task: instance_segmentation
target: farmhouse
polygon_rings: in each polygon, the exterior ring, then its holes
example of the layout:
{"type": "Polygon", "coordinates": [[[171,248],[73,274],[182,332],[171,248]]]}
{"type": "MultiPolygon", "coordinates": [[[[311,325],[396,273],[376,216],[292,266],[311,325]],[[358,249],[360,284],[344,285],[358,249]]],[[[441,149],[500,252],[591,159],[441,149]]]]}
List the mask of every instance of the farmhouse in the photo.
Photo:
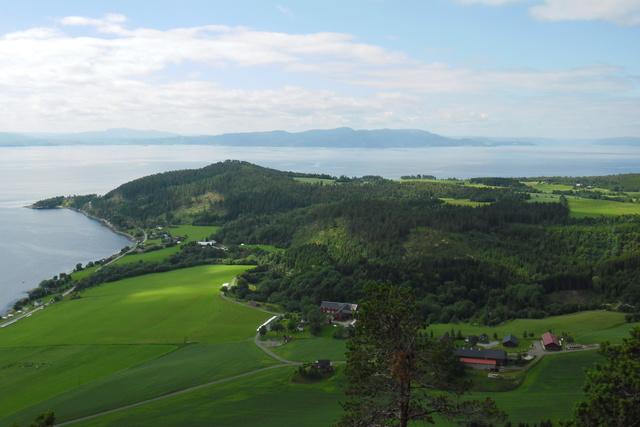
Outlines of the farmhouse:
{"type": "Polygon", "coordinates": [[[324,313],[330,316],[336,320],[347,320],[352,318],[357,310],[358,306],[357,304],[338,302],[322,301],[320,306],[320,310],[324,313]]]}
{"type": "Polygon", "coordinates": [[[461,363],[462,363],[466,366],[478,369],[490,369],[506,365],[507,361],[507,355],[505,351],[501,350],[481,349],[483,350],[469,349],[459,349],[455,351],[455,353],[461,363]]]}
{"type": "Polygon", "coordinates": [[[510,334],[504,337],[502,341],[503,346],[510,347],[517,347],[519,343],[518,339],[514,335],[510,334]]]}
{"type": "Polygon", "coordinates": [[[550,351],[554,351],[561,350],[561,345],[557,337],[550,332],[545,332],[542,336],[542,343],[545,349],[546,350],[550,351]]]}

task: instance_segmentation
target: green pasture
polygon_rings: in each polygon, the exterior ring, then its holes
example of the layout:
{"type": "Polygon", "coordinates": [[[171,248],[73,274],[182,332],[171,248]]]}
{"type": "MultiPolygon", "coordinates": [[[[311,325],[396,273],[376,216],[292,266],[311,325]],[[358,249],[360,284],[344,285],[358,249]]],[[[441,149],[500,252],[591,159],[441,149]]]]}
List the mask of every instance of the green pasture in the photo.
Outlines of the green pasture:
{"type": "Polygon", "coordinates": [[[40,311],[10,327],[0,330],[0,347],[28,345],[103,344],[210,342],[227,342],[245,339],[253,336],[254,326],[265,320],[268,316],[262,312],[226,302],[219,295],[220,284],[231,281],[233,277],[250,267],[217,265],[197,267],[135,277],[91,288],[81,294],[81,298],[55,304],[40,311]]]}
{"type": "Polygon", "coordinates": [[[640,215],[640,203],[620,202],[601,199],[591,199],[572,197],[568,197],[569,206],[571,211],[571,215],[578,218],[582,217],[599,216],[639,215],[640,215]]]}
{"type": "Polygon", "coordinates": [[[571,418],[574,406],[583,396],[582,388],[585,378],[584,370],[601,360],[601,356],[595,351],[583,351],[570,353],[549,355],[544,357],[528,372],[524,381],[517,389],[507,392],[485,393],[472,393],[473,398],[481,398],[490,397],[494,399],[499,407],[508,414],[511,422],[515,424],[522,422],[534,423],[550,419],[554,421],[566,420],[571,418]]]}
{"type": "Polygon", "coordinates": [[[312,336],[306,331],[303,333],[284,333],[293,336],[293,340],[288,343],[281,346],[272,348],[275,353],[289,360],[305,362],[314,361],[320,359],[328,359],[334,361],[345,361],[346,346],[347,340],[343,339],[338,339],[331,337],[334,331],[333,327],[328,326],[324,328],[320,336],[312,336]]]}
{"type": "Polygon", "coordinates": [[[493,333],[497,334],[500,341],[506,334],[513,334],[521,340],[521,345],[516,349],[525,349],[529,343],[522,343],[523,331],[534,332],[534,339],[539,339],[543,333],[550,330],[557,334],[565,332],[573,336],[578,343],[589,344],[598,343],[607,339],[613,342],[620,342],[622,337],[636,324],[625,323],[624,313],[605,311],[600,311],[587,311],[557,316],[553,316],[541,319],[517,319],[492,327],[466,323],[433,324],[428,327],[436,336],[440,336],[452,329],[456,331],[460,330],[464,335],[479,335],[485,332],[493,341],[493,333]]]}
{"type": "MultiPolygon", "coordinates": [[[[79,386],[41,402],[8,418],[8,422],[19,422],[33,420],[38,414],[54,407],[58,420],[70,420],[152,398],[175,391],[247,372],[277,363],[256,347],[251,339],[237,342],[218,344],[195,344],[184,346],[170,353],[130,368],[79,386]]],[[[144,348],[154,346],[136,346],[144,348]]]]}
{"type": "Polygon", "coordinates": [[[295,367],[280,367],[243,378],[205,388],[135,408],[115,413],[77,424],[79,426],[167,426],[184,426],[187,419],[190,427],[206,426],[263,427],[278,427],[292,425],[299,427],[331,426],[340,416],[342,412],[339,402],[342,398],[343,378],[339,373],[327,380],[310,384],[297,384],[291,381],[295,367]]]}
{"type": "Polygon", "coordinates": [[[310,177],[293,177],[294,180],[302,183],[318,185],[330,185],[335,184],[335,180],[331,179],[327,179],[310,177]]]}
{"type": "Polygon", "coordinates": [[[44,347],[40,346],[0,348],[0,421],[0,425],[4,425],[2,420],[5,416],[52,397],[108,376],[114,373],[134,366],[172,351],[176,347],[169,345],[107,345],[95,346],[73,345],[44,347]]]}
{"type": "MultiPolygon", "coordinates": [[[[120,412],[115,413],[77,424],[84,427],[123,426],[127,425],[146,426],[181,426],[188,417],[190,426],[228,425],[241,426],[276,426],[287,425],[293,419],[298,426],[329,426],[338,419],[341,413],[339,402],[344,399],[343,393],[344,379],[340,372],[331,379],[313,384],[296,384],[291,381],[292,368],[285,367],[271,370],[231,381],[120,412]]],[[[530,370],[522,384],[516,390],[505,392],[473,392],[470,397],[480,399],[487,397],[495,399],[499,407],[507,413],[512,422],[536,422],[549,419],[556,421],[570,418],[575,404],[582,396],[585,369],[593,365],[600,357],[595,350],[546,356],[530,370]]]]}
{"type": "Polygon", "coordinates": [[[485,205],[490,204],[489,202],[485,202],[473,201],[469,199],[464,199],[444,198],[440,198],[447,204],[449,204],[459,206],[464,206],[477,207],[485,205]]]}
{"type": "Polygon", "coordinates": [[[29,422],[39,413],[53,409],[60,419],[71,419],[143,400],[193,386],[276,364],[252,342],[256,326],[270,316],[266,313],[226,301],[219,296],[219,284],[230,281],[248,266],[217,266],[198,267],[136,277],[106,284],[81,292],[81,298],[57,303],[9,327],[0,330],[0,394],[10,397],[0,400],[0,425],[29,422]]]}
{"type": "Polygon", "coordinates": [[[574,187],[570,185],[562,184],[555,184],[546,182],[538,181],[522,181],[522,183],[536,190],[540,191],[544,193],[551,193],[554,191],[569,191],[574,189],[574,187]]]}

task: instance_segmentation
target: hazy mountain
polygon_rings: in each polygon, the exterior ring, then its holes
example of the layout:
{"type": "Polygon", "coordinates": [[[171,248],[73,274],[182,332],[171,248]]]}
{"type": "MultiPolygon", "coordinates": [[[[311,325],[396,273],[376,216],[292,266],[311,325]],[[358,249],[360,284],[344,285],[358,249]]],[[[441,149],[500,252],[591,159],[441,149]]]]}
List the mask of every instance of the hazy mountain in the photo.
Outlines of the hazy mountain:
{"type": "Polygon", "coordinates": [[[300,147],[357,148],[409,148],[443,146],[488,146],[511,145],[532,145],[528,142],[507,139],[495,140],[487,138],[451,138],[421,130],[401,129],[357,130],[349,128],[338,128],[326,130],[312,130],[294,133],[283,131],[232,133],[217,135],[184,136],[149,130],[114,129],[98,132],[88,132],[69,134],[16,134],[12,133],[0,134],[0,146],[87,145],[116,144],[184,144],[207,145],[245,146],[300,147]]]}

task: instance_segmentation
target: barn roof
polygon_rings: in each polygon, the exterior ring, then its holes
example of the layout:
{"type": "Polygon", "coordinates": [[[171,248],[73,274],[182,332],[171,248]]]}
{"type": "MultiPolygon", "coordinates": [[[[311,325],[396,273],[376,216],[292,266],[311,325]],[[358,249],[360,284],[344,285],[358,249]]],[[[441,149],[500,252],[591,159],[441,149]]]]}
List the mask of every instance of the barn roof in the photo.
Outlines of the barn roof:
{"type": "Polygon", "coordinates": [[[461,362],[471,364],[479,364],[495,366],[496,364],[496,360],[489,359],[485,359],[471,358],[461,357],[460,360],[461,362]]]}
{"type": "Polygon", "coordinates": [[[544,346],[553,345],[560,346],[560,344],[557,337],[551,333],[549,332],[545,332],[542,336],[542,341],[544,346]]]}
{"type": "Polygon", "coordinates": [[[484,349],[480,350],[474,349],[459,349],[455,351],[455,355],[459,357],[466,358],[484,359],[501,360],[507,360],[507,355],[505,351],[501,350],[484,349]]]}

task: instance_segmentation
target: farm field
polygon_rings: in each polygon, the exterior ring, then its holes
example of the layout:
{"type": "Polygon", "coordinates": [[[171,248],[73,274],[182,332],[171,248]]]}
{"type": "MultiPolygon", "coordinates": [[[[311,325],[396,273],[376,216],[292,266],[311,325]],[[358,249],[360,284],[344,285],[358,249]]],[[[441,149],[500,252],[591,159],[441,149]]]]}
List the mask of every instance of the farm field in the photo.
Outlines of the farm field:
{"type": "Polygon", "coordinates": [[[0,414],[6,416],[39,402],[91,382],[108,376],[116,372],[161,356],[173,350],[176,346],[166,345],[115,345],[99,346],[71,345],[72,346],[30,347],[13,347],[0,349],[0,393],[3,397],[0,401],[0,414]]]}
{"type": "Polygon", "coordinates": [[[506,334],[513,334],[520,339],[521,343],[517,348],[511,350],[524,350],[529,346],[529,342],[521,339],[524,331],[535,333],[533,340],[537,340],[545,332],[550,330],[557,334],[566,332],[575,338],[576,342],[584,344],[598,343],[605,340],[613,342],[620,342],[634,326],[640,325],[639,323],[625,323],[624,313],[604,311],[587,311],[571,314],[549,317],[541,319],[516,319],[494,327],[475,325],[464,323],[433,324],[428,327],[436,335],[441,335],[454,329],[457,333],[458,329],[465,335],[478,335],[485,333],[492,337],[495,332],[501,340],[506,334]]]}
{"type": "Polygon", "coordinates": [[[187,416],[191,427],[205,426],[264,427],[277,427],[291,425],[291,421],[295,420],[294,425],[304,427],[324,427],[333,424],[339,417],[342,411],[339,403],[342,398],[343,377],[339,372],[330,379],[318,383],[306,384],[298,384],[291,382],[294,367],[281,367],[244,378],[206,388],[139,407],[76,424],[83,427],[112,426],[183,426],[187,416]]]}
{"type": "Polygon", "coordinates": [[[441,198],[445,203],[458,206],[465,206],[476,207],[486,205],[491,203],[488,202],[481,202],[473,201],[469,199],[461,199],[445,198],[441,198]]]}
{"type": "Polygon", "coordinates": [[[82,298],[55,304],[18,323],[13,327],[0,330],[0,347],[27,345],[100,344],[160,343],[209,342],[224,342],[245,339],[252,336],[246,330],[246,324],[255,325],[264,320],[264,313],[225,303],[217,292],[221,283],[228,282],[235,276],[249,267],[216,265],[190,268],[126,279],[89,289],[82,293],[82,298]],[[69,326],[82,324],[82,328],[69,326]]]}
{"type": "Polygon", "coordinates": [[[310,177],[293,177],[294,180],[302,183],[313,184],[327,185],[331,185],[335,184],[335,180],[331,179],[318,178],[310,177]]]}
{"type": "MultiPolygon", "coordinates": [[[[163,230],[174,236],[187,237],[182,243],[188,243],[194,241],[203,240],[216,233],[219,227],[215,226],[205,226],[179,225],[181,226],[169,227],[163,230]]],[[[136,253],[125,256],[115,262],[115,264],[123,264],[142,261],[145,262],[159,262],[164,260],[180,251],[180,245],[173,246],[145,253],[136,253]]]]}
{"type": "Polygon", "coordinates": [[[272,365],[276,363],[254,345],[252,339],[255,326],[269,317],[265,313],[225,301],[219,295],[219,285],[245,270],[247,266],[203,266],[163,273],[147,275],[102,285],[82,292],[80,299],[57,303],[10,327],[0,330],[0,392],[11,397],[0,402],[0,424],[31,421],[38,414],[54,408],[60,419],[69,419],[164,394],[180,389],[272,365]]]}
{"type": "Polygon", "coordinates": [[[567,420],[571,417],[574,405],[583,396],[582,387],[585,379],[584,370],[600,360],[601,356],[595,351],[578,352],[550,355],[546,356],[529,371],[524,381],[517,389],[507,392],[485,393],[472,393],[473,398],[492,397],[499,407],[508,414],[512,423],[526,422],[533,423],[549,419],[553,421],[567,420]]]}
{"type": "Polygon", "coordinates": [[[569,206],[571,211],[571,215],[577,218],[595,216],[608,216],[631,215],[640,215],[640,203],[619,202],[615,201],[572,197],[568,197],[569,206]]]}
{"type": "Polygon", "coordinates": [[[82,385],[43,401],[6,419],[10,422],[33,419],[39,414],[45,412],[50,408],[55,408],[58,419],[74,419],[155,397],[179,390],[276,364],[277,363],[256,347],[251,339],[237,342],[218,344],[195,344],[184,346],[170,353],[130,368],[82,385]]]}
{"type": "MultiPolygon", "coordinates": [[[[179,426],[187,413],[192,426],[224,425],[245,426],[275,426],[286,425],[287,420],[295,419],[298,426],[321,426],[330,425],[339,418],[341,411],[339,403],[343,398],[341,390],[344,380],[341,371],[330,380],[314,384],[296,384],[291,382],[292,368],[284,367],[265,372],[146,405],[86,421],[77,425],[87,427],[120,426],[130,423],[139,426],[156,426],[162,419],[162,425],[179,426]]],[[[519,388],[510,392],[472,393],[473,398],[492,397],[509,416],[512,422],[536,422],[544,419],[561,420],[569,417],[577,400],[582,396],[582,386],[584,379],[584,370],[599,360],[600,356],[593,351],[547,356],[531,369],[519,388]]]]}
{"type": "Polygon", "coordinates": [[[325,327],[321,335],[317,337],[312,336],[306,332],[302,334],[293,334],[294,340],[286,344],[272,349],[277,354],[289,360],[305,362],[314,361],[320,359],[328,359],[334,361],[341,361],[345,360],[346,344],[346,340],[333,338],[333,328],[329,327],[325,327]]]}

